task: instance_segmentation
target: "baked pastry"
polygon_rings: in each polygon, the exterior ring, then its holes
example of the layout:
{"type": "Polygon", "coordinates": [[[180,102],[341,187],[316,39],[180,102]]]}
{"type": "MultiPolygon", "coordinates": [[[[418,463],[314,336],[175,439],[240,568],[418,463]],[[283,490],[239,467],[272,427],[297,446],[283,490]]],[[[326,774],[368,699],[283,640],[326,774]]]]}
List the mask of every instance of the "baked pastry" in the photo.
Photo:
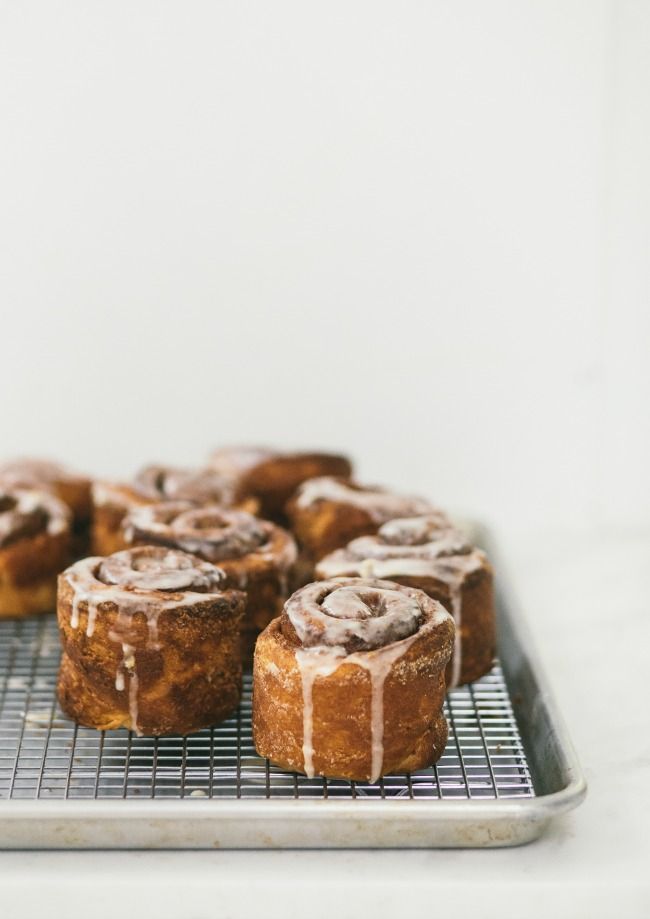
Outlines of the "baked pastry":
{"type": "Polygon", "coordinates": [[[48,460],[32,459],[17,459],[0,464],[0,487],[6,486],[32,490],[48,491],[61,500],[69,509],[72,515],[73,551],[80,556],[87,553],[91,512],[91,481],[88,477],[72,472],[62,465],[48,460]]]}
{"type": "MultiPolygon", "coordinates": [[[[229,481],[211,469],[190,470],[158,465],[150,465],[143,468],[130,483],[94,482],[92,490],[93,507],[92,550],[96,555],[109,555],[126,547],[122,525],[125,515],[131,508],[169,500],[187,500],[199,505],[208,503],[230,506],[235,502],[235,490],[229,481]]],[[[242,500],[243,508],[254,513],[257,509],[257,503],[254,497],[242,500]]]]}
{"type": "Polygon", "coordinates": [[[197,507],[188,502],[168,502],[133,509],[124,520],[125,539],[129,545],[159,545],[182,549],[219,566],[226,575],[226,585],[246,590],[246,609],[241,629],[243,654],[250,656],[257,635],[280,612],[289,593],[289,585],[297,554],[295,542],[289,533],[269,521],[259,519],[242,511],[228,510],[218,506],[197,507]]]}
{"type": "Polygon", "coordinates": [[[354,576],[386,578],[406,586],[418,588],[443,604],[453,616],[456,628],[455,647],[448,668],[446,681],[448,689],[477,679],[491,670],[495,651],[495,617],[492,570],[485,553],[471,546],[459,531],[452,528],[440,529],[440,517],[436,516],[392,520],[381,527],[376,535],[361,537],[321,559],[316,568],[316,577],[323,579],[342,576],[354,576]]]}
{"type": "Polygon", "coordinates": [[[63,650],[58,683],[58,697],[63,710],[79,724],[101,730],[125,727],[144,735],[187,734],[208,726],[231,713],[238,704],[241,688],[241,666],[238,648],[240,623],[245,599],[241,592],[224,589],[225,576],[218,568],[187,553],[158,547],[139,547],[104,558],[88,558],[76,563],[59,576],[58,619],[63,650]]]}
{"type": "Polygon", "coordinates": [[[375,533],[383,523],[393,518],[426,514],[433,514],[439,517],[442,525],[450,523],[445,515],[422,498],[399,495],[377,487],[365,487],[353,482],[333,477],[318,477],[302,484],[287,506],[292,529],[301,545],[314,562],[359,536],[375,533]]]}
{"type": "Polygon", "coordinates": [[[285,504],[301,483],[314,477],[328,475],[346,477],[350,476],[352,469],[350,461],[344,456],[329,453],[307,452],[284,453],[265,448],[247,447],[233,447],[216,450],[210,457],[210,466],[233,483],[239,497],[254,495],[260,500],[260,515],[282,524],[286,524],[285,504]]]}
{"type": "Polygon", "coordinates": [[[259,637],[255,650],[253,700],[253,736],[258,753],[286,769],[357,781],[376,781],[386,773],[408,771],[432,765],[442,755],[447,737],[447,724],[442,710],[445,692],[444,672],[453,648],[454,627],[452,618],[442,606],[421,591],[382,580],[354,578],[343,578],[307,585],[288,600],[282,616],[274,620],[259,637]]]}
{"type": "Polygon", "coordinates": [[[53,612],[56,606],[56,575],[70,562],[71,535],[71,515],[65,504],[47,492],[0,486],[0,618],[20,617],[38,613],[53,612]]]}

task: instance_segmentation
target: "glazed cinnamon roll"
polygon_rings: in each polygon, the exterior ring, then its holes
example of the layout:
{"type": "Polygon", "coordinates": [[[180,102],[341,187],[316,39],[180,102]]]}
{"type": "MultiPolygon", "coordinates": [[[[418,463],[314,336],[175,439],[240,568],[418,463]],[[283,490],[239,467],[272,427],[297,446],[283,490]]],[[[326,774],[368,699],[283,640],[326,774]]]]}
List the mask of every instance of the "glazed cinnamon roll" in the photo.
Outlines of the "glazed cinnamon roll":
{"type": "Polygon", "coordinates": [[[297,537],[300,544],[313,559],[317,560],[359,536],[375,533],[383,523],[396,517],[415,516],[430,514],[439,517],[441,525],[450,525],[444,514],[422,498],[399,495],[377,487],[365,487],[355,483],[331,477],[319,477],[307,481],[299,488],[287,507],[292,529],[297,537]]]}
{"type": "Polygon", "coordinates": [[[291,596],[281,617],[273,621],[257,640],[254,665],[253,714],[254,741],[259,754],[286,769],[344,779],[377,781],[382,775],[425,767],[434,763],[444,751],[448,727],[442,711],[445,692],[444,671],[453,649],[454,625],[448,611],[421,591],[379,579],[341,578],[308,585],[291,596]]]}
{"type": "Polygon", "coordinates": [[[89,558],[76,563],[59,576],[58,619],[63,650],[58,683],[58,697],[63,710],[80,724],[102,730],[124,727],[146,735],[187,734],[210,725],[231,713],[238,704],[241,687],[241,666],[238,647],[244,597],[241,592],[224,589],[226,578],[220,569],[185,552],[158,547],[139,547],[104,558],[89,558]]]}
{"type": "Polygon", "coordinates": [[[91,482],[89,478],[70,471],[61,464],[47,460],[33,459],[17,459],[0,464],[0,486],[50,492],[68,507],[72,515],[73,548],[76,554],[85,555],[88,545],[91,510],[91,482]]]}
{"type": "Polygon", "coordinates": [[[260,500],[260,515],[282,524],[286,523],[285,504],[302,482],[313,477],[328,475],[347,477],[351,474],[351,463],[346,457],[334,454],[305,452],[285,453],[265,448],[249,447],[236,447],[217,450],[210,456],[210,466],[234,484],[239,497],[253,495],[260,500]]]}
{"type": "Polygon", "coordinates": [[[69,563],[71,547],[71,515],[65,504],[47,492],[0,486],[0,618],[20,617],[38,613],[53,612],[56,606],[56,578],[59,571],[69,563]]]}
{"type": "Polygon", "coordinates": [[[242,647],[244,655],[251,655],[256,636],[280,612],[289,592],[288,588],[297,553],[293,538],[287,532],[270,522],[256,518],[242,511],[226,510],[218,506],[197,507],[188,502],[169,502],[132,509],[125,519],[124,529],[128,545],[159,545],[178,548],[218,565],[225,573],[228,585],[246,591],[246,610],[242,626],[242,647]]]}
{"type": "Polygon", "coordinates": [[[439,516],[425,516],[420,518],[396,519],[384,524],[375,536],[361,537],[321,559],[316,568],[316,577],[324,579],[342,576],[379,577],[422,590],[447,608],[455,619],[456,632],[454,652],[448,666],[446,682],[448,689],[477,679],[491,670],[495,651],[495,617],[492,570],[485,554],[469,544],[460,532],[452,528],[440,528],[439,516]]]}
{"type": "MultiPolygon", "coordinates": [[[[191,470],[155,465],[149,465],[141,470],[130,483],[95,482],[92,489],[93,507],[92,547],[94,554],[107,555],[125,548],[122,524],[125,516],[131,508],[169,500],[179,500],[190,501],[197,505],[209,503],[228,507],[237,502],[234,488],[231,482],[211,469],[191,470]]],[[[257,502],[251,498],[241,500],[241,507],[254,513],[257,509],[257,502]]]]}

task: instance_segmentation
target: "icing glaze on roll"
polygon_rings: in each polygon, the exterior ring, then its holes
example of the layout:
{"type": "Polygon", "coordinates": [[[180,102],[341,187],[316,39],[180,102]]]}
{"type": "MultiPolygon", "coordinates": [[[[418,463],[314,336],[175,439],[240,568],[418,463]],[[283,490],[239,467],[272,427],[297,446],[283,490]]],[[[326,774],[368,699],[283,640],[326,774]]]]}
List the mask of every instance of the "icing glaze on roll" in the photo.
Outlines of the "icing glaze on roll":
{"type": "Polygon", "coordinates": [[[151,465],[142,469],[134,479],[135,488],[144,496],[156,500],[185,500],[197,502],[206,502],[231,504],[233,499],[233,490],[229,481],[213,469],[190,470],[159,465],[151,465]]]}
{"type": "Polygon", "coordinates": [[[420,607],[415,599],[389,587],[373,587],[360,585],[332,586],[335,582],[322,582],[309,585],[292,596],[286,604],[285,611],[301,642],[304,647],[336,647],[349,653],[359,650],[369,651],[410,636],[416,632],[422,616],[420,607]]]}
{"type": "Polygon", "coordinates": [[[68,528],[70,521],[70,513],[63,503],[49,494],[41,491],[13,488],[0,489],[0,547],[5,547],[21,539],[35,536],[42,532],[54,535],[64,532],[68,528]]]}
{"type": "Polygon", "coordinates": [[[161,547],[145,546],[122,551],[106,558],[85,558],[72,566],[62,575],[73,589],[70,625],[73,630],[79,628],[81,607],[85,605],[87,613],[86,637],[91,637],[94,631],[96,619],[102,611],[117,610],[114,626],[109,633],[109,639],[122,646],[122,661],[116,674],[115,684],[118,691],[125,691],[128,676],[129,706],[133,727],[137,731],[137,704],[138,678],[135,665],[134,649],[128,640],[134,617],[139,614],[145,615],[148,631],[147,648],[158,649],[158,618],[161,612],[188,604],[195,606],[208,605],[224,585],[225,574],[213,565],[180,551],[161,547]]]}
{"type": "Polygon", "coordinates": [[[462,663],[461,621],[463,584],[467,576],[480,569],[486,563],[484,554],[467,543],[463,535],[451,527],[441,529],[439,515],[428,515],[423,517],[391,520],[383,525],[375,536],[361,537],[350,542],[347,547],[333,552],[320,561],[317,567],[318,577],[329,578],[345,575],[385,578],[416,577],[432,578],[447,583],[449,590],[451,611],[456,625],[456,633],[450,689],[458,684],[462,663]]]}
{"type": "Polygon", "coordinates": [[[296,560],[297,551],[293,540],[268,521],[261,520],[243,511],[226,510],[215,505],[198,508],[187,502],[169,502],[132,509],[125,520],[124,527],[127,540],[131,542],[146,542],[177,547],[215,562],[238,559],[255,555],[263,557],[272,556],[280,571],[286,572],[296,560]]]}
{"type": "Polygon", "coordinates": [[[434,507],[426,500],[418,497],[398,495],[378,488],[367,488],[333,477],[326,476],[311,479],[303,483],[298,490],[296,500],[297,506],[304,508],[322,500],[355,506],[366,512],[374,522],[379,523],[395,518],[436,512],[434,507]]]}
{"type": "Polygon", "coordinates": [[[169,502],[133,509],[125,520],[124,528],[127,538],[130,542],[148,540],[158,543],[174,545],[188,552],[195,553],[214,561],[232,558],[238,558],[264,547],[268,541],[270,529],[264,522],[244,512],[227,511],[217,506],[197,508],[189,502],[169,502]]]}
{"type": "Polygon", "coordinates": [[[384,683],[394,664],[404,655],[423,629],[434,627],[450,616],[443,608],[420,592],[384,581],[352,578],[327,581],[309,585],[296,592],[287,602],[284,613],[301,646],[295,652],[301,676],[303,697],[303,748],[304,770],[308,777],[314,777],[313,712],[313,688],[316,678],[330,676],[343,664],[354,664],[368,670],[371,688],[371,781],[375,781],[381,776],[384,754],[383,734],[384,726],[384,683]]]}
{"type": "Polygon", "coordinates": [[[218,588],[223,579],[222,573],[212,565],[195,558],[181,551],[167,550],[146,546],[118,552],[102,561],[97,572],[97,579],[105,584],[133,590],[172,592],[187,591],[196,591],[204,593],[218,588]]]}

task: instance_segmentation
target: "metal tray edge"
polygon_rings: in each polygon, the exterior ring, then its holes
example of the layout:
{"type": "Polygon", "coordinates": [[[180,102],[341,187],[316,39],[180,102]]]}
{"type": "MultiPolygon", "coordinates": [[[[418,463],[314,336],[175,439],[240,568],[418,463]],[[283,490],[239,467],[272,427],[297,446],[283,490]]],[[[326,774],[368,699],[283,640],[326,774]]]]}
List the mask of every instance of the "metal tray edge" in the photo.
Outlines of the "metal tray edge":
{"type": "Polygon", "coordinates": [[[214,800],[132,801],[10,800],[0,802],[0,849],[162,849],[349,848],[498,847],[523,845],[539,837],[551,820],[577,807],[585,797],[588,788],[569,734],[551,691],[498,550],[489,532],[482,538],[499,573],[502,666],[510,683],[509,663],[513,647],[523,657],[537,691],[535,704],[552,726],[563,782],[559,789],[533,798],[468,801],[326,801],[214,800]]]}

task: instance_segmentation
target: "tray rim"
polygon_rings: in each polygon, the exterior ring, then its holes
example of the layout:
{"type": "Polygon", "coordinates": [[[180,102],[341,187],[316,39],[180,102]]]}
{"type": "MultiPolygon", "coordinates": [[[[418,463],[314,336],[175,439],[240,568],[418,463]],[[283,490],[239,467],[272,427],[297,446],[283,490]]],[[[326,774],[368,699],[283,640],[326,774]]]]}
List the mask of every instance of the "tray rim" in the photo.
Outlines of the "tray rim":
{"type": "MultiPolygon", "coordinates": [[[[541,835],[549,821],[577,807],[586,797],[587,783],[565,723],[556,702],[499,551],[489,530],[481,528],[481,538],[499,574],[499,619],[504,629],[524,657],[538,693],[536,703],[543,708],[553,728],[564,784],[559,790],[530,797],[498,799],[394,799],[389,801],[374,798],[273,800],[260,797],[229,799],[210,798],[146,799],[5,799],[0,801],[0,849],[88,848],[261,848],[474,847],[509,846],[530,842],[541,835]],[[310,842],[301,837],[314,823],[322,830],[310,842]],[[383,835],[379,840],[373,835],[379,828],[383,835]],[[178,830],[176,839],[166,836],[178,830]]],[[[508,682],[508,653],[499,656],[508,682]]]]}

